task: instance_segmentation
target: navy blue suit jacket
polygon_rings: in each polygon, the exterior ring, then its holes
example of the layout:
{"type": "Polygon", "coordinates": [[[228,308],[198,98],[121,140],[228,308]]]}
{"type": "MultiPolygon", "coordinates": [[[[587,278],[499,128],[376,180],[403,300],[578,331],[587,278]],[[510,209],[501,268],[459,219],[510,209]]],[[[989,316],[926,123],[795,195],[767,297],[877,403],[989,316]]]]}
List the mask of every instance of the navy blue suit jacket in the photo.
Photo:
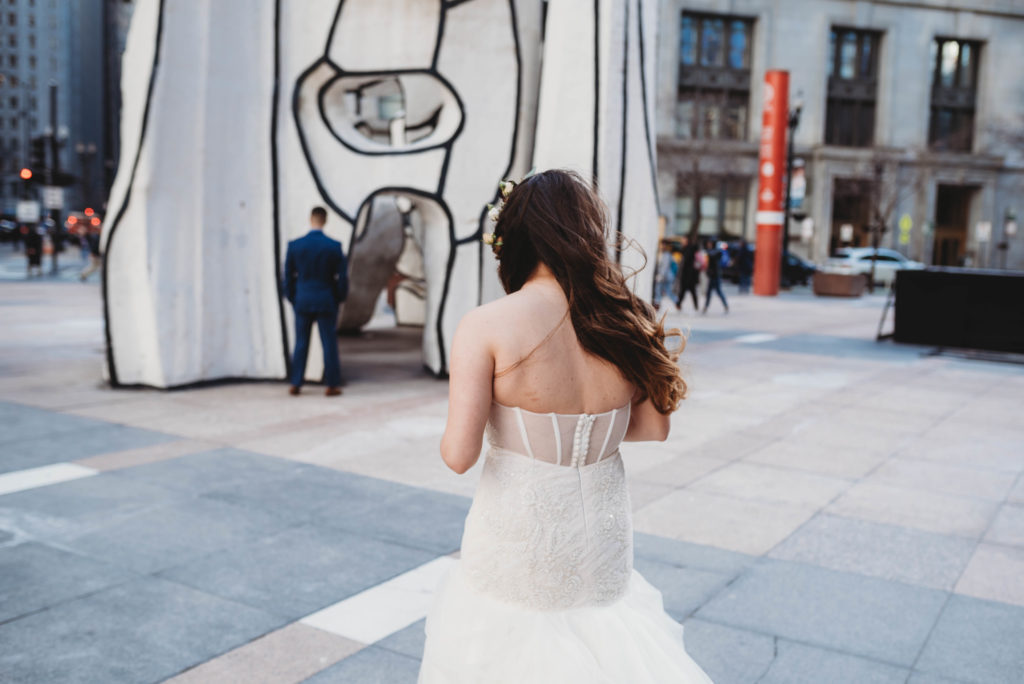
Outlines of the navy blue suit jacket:
{"type": "Polygon", "coordinates": [[[298,313],[328,313],[337,311],[338,305],[346,299],[348,291],[347,261],[340,242],[327,237],[321,230],[311,230],[303,237],[289,242],[287,249],[283,282],[285,295],[298,313]]]}

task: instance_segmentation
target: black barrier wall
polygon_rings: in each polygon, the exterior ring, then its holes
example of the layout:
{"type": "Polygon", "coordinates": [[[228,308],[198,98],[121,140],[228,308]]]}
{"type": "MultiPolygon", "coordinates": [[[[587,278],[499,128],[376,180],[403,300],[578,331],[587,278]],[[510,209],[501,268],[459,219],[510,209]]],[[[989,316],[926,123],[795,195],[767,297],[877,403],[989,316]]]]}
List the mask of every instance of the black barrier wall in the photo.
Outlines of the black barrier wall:
{"type": "Polygon", "coordinates": [[[906,343],[1009,352],[1024,353],[1024,272],[1013,272],[955,268],[934,267],[919,271],[898,271],[895,282],[896,294],[894,341],[906,343]]]}

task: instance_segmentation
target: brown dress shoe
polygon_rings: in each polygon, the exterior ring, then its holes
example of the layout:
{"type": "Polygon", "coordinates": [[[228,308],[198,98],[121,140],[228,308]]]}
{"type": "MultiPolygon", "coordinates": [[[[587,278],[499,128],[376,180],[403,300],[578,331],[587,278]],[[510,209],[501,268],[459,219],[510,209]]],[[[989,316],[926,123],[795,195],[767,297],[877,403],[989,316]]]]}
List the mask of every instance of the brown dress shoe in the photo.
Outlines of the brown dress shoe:
{"type": "Polygon", "coordinates": [[[294,386],[294,385],[289,388],[289,394],[292,396],[297,396],[300,394],[301,388],[298,386],[294,386]]]}
{"type": "Polygon", "coordinates": [[[342,394],[342,391],[340,387],[333,386],[325,388],[325,396],[337,396],[342,394]]]}

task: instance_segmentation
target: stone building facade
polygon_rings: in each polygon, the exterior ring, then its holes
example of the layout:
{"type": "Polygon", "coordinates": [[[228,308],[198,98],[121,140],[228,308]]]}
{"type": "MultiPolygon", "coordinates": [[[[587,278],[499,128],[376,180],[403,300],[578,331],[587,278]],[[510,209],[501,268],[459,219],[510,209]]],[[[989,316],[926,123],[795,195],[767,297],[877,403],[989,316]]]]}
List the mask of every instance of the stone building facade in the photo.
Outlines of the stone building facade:
{"type": "Polygon", "coordinates": [[[928,264],[1024,268],[1024,234],[1014,228],[1024,217],[1024,22],[1024,4],[1016,0],[662,0],[660,7],[658,82],[658,184],[667,235],[683,235],[695,228],[702,234],[753,239],[764,71],[779,68],[790,72],[790,103],[803,102],[794,138],[796,167],[803,169],[807,193],[790,226],[790,249],[820,263],[840,246],[869,246],[873,240],[928,264]]]}

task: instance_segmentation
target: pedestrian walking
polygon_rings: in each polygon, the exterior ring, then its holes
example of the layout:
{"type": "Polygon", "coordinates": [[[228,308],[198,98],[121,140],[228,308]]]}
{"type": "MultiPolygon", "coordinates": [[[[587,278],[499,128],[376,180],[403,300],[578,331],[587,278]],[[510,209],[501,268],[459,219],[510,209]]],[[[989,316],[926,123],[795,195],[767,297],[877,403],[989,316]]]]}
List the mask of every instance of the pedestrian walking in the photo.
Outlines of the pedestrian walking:
{"type": "Polygon", "coordinates": [[[729,309],[727,301],[721,286],[721,264],[723,255],[722,250],[717,247],[712,239],[708,238],[705,242],[705,250],[707,263],[706,272],[708,281],[706,298],[703,313],[707,313],[708,308],[710,304],[712,293],[716,292],[721,300],[728,314],[729,309]]]}
{"type": "Polygon", "coordinates": [[[102,263],[102,259],[100,249],[100,228],[97,226],[90,226],[84,238],[84,242],[87,247],[90,259],[89,264],[80,274],[80,281],[85,282],[90,275],[101,267],[102,263]]]}
{"type": "Polygon", "coordinates": [[[661,240],[659,256],[656,266],[655,297],[654,305],[656,310],[660,309],[661,304],[664,298],[672,300],[673,290],[677,277],[678,267],[673,254],[672,243],[668,240],[661,240]]]}
{"type": "Polygon", "coordinates": [[[303,383],[313,323],[317,324],[323,350],[325,394],[332,397],[341,394],[340,364],[337,345],[336,330],[338,308],[348,295],[347,261],[341,244],[322,233],[328,215],[323,207],[313,207],[310,218],[310,230],[304,237],[291,241],[287,246],[284,276],[284,290],[288,301],[293,305],[295,316],[295,343],[289,393],[294,396],[299,394],[303,383]]]}
{"type": "Polygon", "coordinates": [[[39,229],[33,227],[28,225],[22,224],[20,230],[25,249],[27,271],[26,272],[26,278],[32,278],[34,270],[38,276],[43,276],[42,269],[43,237],[39,229]]]}
{"type": "Polygon", "coordinates": [[[754,254],[747,241],[744,238],[740,243],[737,253],[737,270],[739,277],[739,293],[744,294],[749,293],[751,284],[753,270],[754,254]]]}
{"type": "Polygon", "coordinates": [[[681,259],[679,272],[676,305],[677,310],[681,310],[683,301],[687,293],[691,295],[695,310],[700,310],[697,289],[699,281],[699,251],[696,243],[691,243],[688,237],[682,237],[681,259]]]}

